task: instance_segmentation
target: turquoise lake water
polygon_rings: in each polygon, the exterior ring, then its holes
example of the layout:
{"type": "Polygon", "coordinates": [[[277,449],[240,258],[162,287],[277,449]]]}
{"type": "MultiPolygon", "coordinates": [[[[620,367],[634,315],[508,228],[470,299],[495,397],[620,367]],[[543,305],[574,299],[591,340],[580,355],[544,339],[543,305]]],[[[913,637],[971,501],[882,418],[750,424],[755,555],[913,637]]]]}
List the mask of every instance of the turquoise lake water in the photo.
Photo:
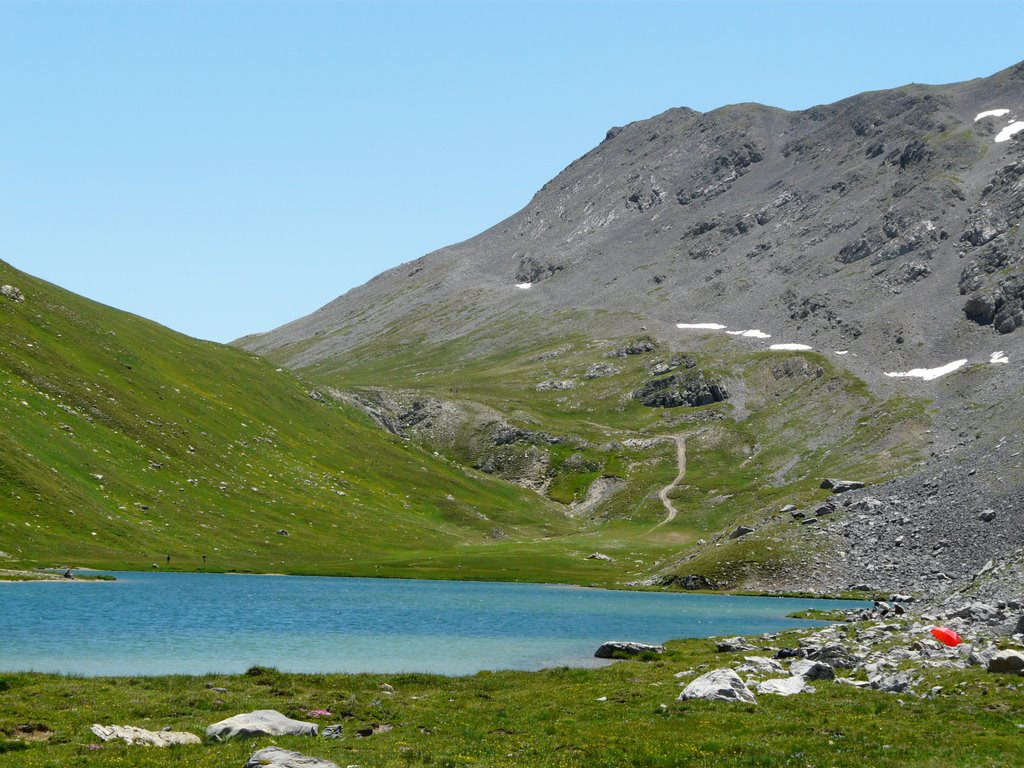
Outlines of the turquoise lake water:
{"type": "Polygon", "coordinates": [[[812,624],[784,617],[787,613],[808,608],[860,607],[858,602],[667,593],[626,592],[547,585],[412,580],[159,573],[116,573],[117,582],[55,582],[0,583],[0,670],[57,672],[86,675],[132,675],[237,673],[257,664],[292,672],[427,672],[460,675],[487,669],[537,669],[554,666],[599,666],[592,653],[605,640],[632,640],[657,643],[676,638],[759,633],[812,624]]]}

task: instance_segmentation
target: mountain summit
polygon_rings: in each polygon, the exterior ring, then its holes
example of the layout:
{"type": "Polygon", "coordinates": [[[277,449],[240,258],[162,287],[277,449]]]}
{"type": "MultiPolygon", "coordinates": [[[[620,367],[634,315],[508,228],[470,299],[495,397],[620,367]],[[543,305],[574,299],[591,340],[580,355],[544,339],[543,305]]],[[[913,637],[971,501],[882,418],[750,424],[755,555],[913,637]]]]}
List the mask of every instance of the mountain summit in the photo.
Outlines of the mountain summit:
{"type": "Polygon", "coordinates": [[[680,108],[608,132],[604,141],[545,185],[524,209],[478,236],[386,272],[309,315],[268,333],[239,340],[241,346],[303,367],[353,353],[379,335],[395,330],[430,341],[459,338],[498,322],[516,337],[525,318],[538,318],[568,332],[557,317],[567,309],[600,314],[602,329],[633,329],[639,319],[657,336],[674,337],[676,322],[717,322],[733,327],[762,327],[823,349],[860,345],[864,372],[943,362],[967,349],[1011,344],[997,334],[1012,334],[1023,322],[1024,281],[1014,274],[1022,253],[1015,226],[1024,206],[1024,143],[1017,131],[1024,126],[1024,67],[1022,63],[988,78],[947,86],[908,85],[794,113],[753,104],[730,105],[705,114],[680,108]]]}

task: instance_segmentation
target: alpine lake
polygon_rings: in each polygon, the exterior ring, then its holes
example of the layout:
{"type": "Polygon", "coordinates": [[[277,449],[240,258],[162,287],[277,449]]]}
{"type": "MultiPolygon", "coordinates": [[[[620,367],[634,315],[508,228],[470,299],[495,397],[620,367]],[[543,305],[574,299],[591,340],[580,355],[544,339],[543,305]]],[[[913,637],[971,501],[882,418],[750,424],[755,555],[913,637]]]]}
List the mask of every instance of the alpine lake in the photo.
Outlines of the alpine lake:
{"type": "Polygon", "coordinates": [[[411,672],[466,675],[485,670],[535,670],[558,666],[585,667],[605,665],[592,654],[607,639],[660,643],[671,639],[761,633],[816,625],[812,622],[787,618],[787,614],[812,608],[837,609],[864,606],[856,601],[621,591],[538,584],[146,572],[117,572],[116,581],[0,582],[0,670],[45,672],[90,676],[149,676],[175,674],[239,673],[258,664],[301,673],[388,673],[411,672]]]}

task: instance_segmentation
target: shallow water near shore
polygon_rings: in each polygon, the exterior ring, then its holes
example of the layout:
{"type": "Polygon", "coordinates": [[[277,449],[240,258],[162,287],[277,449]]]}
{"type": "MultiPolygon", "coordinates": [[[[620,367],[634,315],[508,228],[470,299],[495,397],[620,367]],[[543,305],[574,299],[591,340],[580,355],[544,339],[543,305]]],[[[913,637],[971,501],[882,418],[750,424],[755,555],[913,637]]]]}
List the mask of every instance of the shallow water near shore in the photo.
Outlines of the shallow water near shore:
{"type": "Polygon", "coordinates": [[[787,613],[812,608],[860,607],[864,602],[617,591],[550,585],[386,579],[306,577],[269,578],[249,575],[118,572],[116,582],[0,583],[0,670],[55,672],[90,676],[237,673],[258,664],[290,672],[426,672],[456,675],[499,669],[533,670],[554,666],[600,666],[592,653],[607,639],[658,643],[675,638],[760,633],[815,624],[785,617],[787,613]]]}

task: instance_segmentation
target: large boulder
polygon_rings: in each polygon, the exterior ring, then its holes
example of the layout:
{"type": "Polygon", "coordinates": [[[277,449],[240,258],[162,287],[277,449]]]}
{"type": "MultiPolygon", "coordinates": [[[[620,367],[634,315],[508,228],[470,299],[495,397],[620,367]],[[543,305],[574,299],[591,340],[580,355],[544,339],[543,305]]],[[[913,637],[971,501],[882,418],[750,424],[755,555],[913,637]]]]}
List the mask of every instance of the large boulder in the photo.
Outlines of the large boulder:
{"type": "Polygon", "coordinates": [[[703,699],[717,701],[737,701],[749,703],[756,703],[756,698],[734,670],[725,668],[709,672],[695,679],[682,691],[677,700],[703,699]]]}
{"type": "Polygon", "coordinates": [[[646,652],[651,652],[659,654],[666,652],[664,646],[630,641],[607,641],[601,645],[594,654],[596,658],[607,659],[611,659],[616,658],[616,654],[620,655],[637,656],[646,652]]]}
{"type": "Polygon", "coordinates": [[[793,662],[790,667],[790,673],[794,676],[799,676],[807,680],[834,680],[836,676],[834,668],[830,665],[821,661],[817,661],[809,659],[798,659],[793,662]]]}
{"type": "Polygon", "coordinates": [[[297,735],[306,736],[318,736],[318,728],[316,724],[291,719],[274,710],[259,710],[237,715],[207,726],[206,737],[214,741],[225,741],[236,737],[297,735]]]}
{"type": "Polygon", "coordinates": [[[155,732],[132,726],[114,725],[106,726],[99,724],[94,724],[90,729],[92,733],[105,742],[120,740],[130,745],[165,747],[173,745],[202,744],[201,739],[194,734],[187,732],[161,731],[155,732]]]}
{"type": "Polygon", "coordinates": [[[989,672],[1000,673],[1011,673],[1020,675],[1024,675],[1024,654],[1017,650],[1001,650],[989,659],[987,669],[989,672]]]}
{"type": "Polygon", "coordinates": [[[0,286],[0,295],[9,299],[15,302],[24,302],[24,297],[21,291],[16,287],[7,284],[0,286]]]}
{"type": "Polygon", "coordinates": [[[322,759],[304,755],[300,753],[283,749],[275,746],[262,749],[254,753],[245,764],[244,768],[340,768],[336,763],[322,759]]]}

